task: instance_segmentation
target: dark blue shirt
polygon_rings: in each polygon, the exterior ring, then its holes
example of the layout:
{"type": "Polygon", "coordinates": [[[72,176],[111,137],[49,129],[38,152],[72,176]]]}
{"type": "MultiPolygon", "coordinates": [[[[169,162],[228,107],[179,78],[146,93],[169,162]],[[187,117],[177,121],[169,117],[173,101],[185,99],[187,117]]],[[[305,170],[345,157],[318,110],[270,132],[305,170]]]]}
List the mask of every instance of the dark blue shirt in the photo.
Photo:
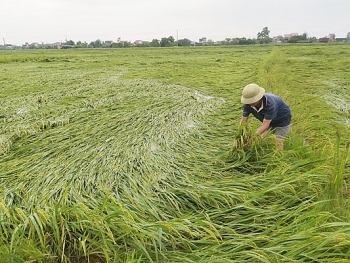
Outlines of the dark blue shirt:
{"type": "Polygon", "coordinates": [[[290,125],[292,116],[291,111],[288,105],[278,96],[274,94],[269,93],[265,93],[262,99],[262,104],[263,108],[260,110],[253,107],[248,104],[243,104],[243,111],[242,116],[247,118],[251,112],[256,118],[262,122],[264,118],[271,121],[270,127],[281,127],[285,126],[290,125]]]}

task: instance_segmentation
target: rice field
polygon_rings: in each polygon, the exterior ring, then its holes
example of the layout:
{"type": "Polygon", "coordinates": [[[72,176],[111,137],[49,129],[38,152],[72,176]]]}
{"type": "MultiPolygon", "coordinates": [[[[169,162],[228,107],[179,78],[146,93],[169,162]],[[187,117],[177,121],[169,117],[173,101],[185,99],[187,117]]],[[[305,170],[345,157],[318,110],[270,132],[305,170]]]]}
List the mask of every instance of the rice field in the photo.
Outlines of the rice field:
{"type": "Polygon", "coordinates": [[[126,262],[201,262],[205,263],[264,262],[350,262],[349,165],[350,45],[267,45],[261,46],[167,48],[60,50],[25,50],[0,52],[0,230],[0,262],[87,263],[126,262]],[[260,124],[252,118],[244,134],[238,127],[241,114],[241,89],[250,82],[256,82],[268,91],[280,95],[290,105],[293,115],[292,131],[286,142],[284,151],[277,150],[273,136],[256,141],[246,150],[233,147],[234,139],[243,139],[260,124]]]}

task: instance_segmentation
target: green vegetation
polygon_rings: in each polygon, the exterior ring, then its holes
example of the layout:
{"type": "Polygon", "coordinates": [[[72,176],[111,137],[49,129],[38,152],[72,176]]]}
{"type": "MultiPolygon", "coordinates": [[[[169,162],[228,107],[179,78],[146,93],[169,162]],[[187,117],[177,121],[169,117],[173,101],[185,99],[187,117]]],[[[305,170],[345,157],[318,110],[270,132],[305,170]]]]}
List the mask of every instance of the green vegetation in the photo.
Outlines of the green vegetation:
{"type": "MultiPolygon", "coordinates": [[[[0,146],[0,262],[182,262],[346,262],[350,261],[349,170],[349,127],[350,45],[270,45],[260,46],[173,48],[49,50],[3,51],[0,57],[0,119],[1,123],[0,146]],[[272,136],[255,142],[246,150],[232,147],[234,140],[245,139],[249,130],[239,130],[238,125],[241,113],[241,88],[252,81],[279,95],[290,105],[293,112],[292,132],[286,142],[284,151],[277,151],[272,136]]],[[[248,128],[253,130],[260,124],[253,120],[248,128]]]]}

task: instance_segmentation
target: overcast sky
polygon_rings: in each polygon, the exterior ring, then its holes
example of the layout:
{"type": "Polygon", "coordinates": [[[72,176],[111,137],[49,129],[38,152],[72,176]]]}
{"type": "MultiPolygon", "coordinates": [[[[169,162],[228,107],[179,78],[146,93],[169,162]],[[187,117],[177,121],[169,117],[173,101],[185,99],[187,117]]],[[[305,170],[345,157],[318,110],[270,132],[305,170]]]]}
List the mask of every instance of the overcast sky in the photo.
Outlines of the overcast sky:
{"type": "Polygon", "coordinates": [[[0,30],[1,44],[20,44],[36,42],[52,43],[67,40],[92,42],[98,39],[103,41],[110,40],[116,41],[119,37],[127,41],[160,39],[164,37],[172,36],[176,39],[186,38],[197,42],[199,38],[206,37],[215,41],[238,37],[255,38],[264,27],[268,27],[270,31],[270,37],[292,33],[302,34],[306,32],[310,36],[323,37],[335,32],[336,37],[345,37],[350,30],[350,0],[171,0],[29,0],[0,0],[0,30]]]}

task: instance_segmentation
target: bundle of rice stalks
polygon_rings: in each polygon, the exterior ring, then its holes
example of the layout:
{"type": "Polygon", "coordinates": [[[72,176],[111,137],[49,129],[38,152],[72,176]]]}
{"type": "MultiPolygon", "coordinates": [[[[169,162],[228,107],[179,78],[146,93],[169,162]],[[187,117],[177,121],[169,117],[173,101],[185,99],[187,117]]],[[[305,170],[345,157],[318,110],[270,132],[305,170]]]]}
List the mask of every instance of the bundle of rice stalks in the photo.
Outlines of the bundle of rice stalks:
{"type": "Polygon", "coordinates": [[[234,137],[233,144],[233,148],[244,148],[251,138],[253,138],[252,130],[251,126],[247,125],[240,125],[236,134],[234,137]]]}
{"type": "Polygon", "coordinates": [[[263,136],[258,136],[253,133],[252,126],[248,125],[240,125],[236,134],[233,141],[233,147],[229,154],[227,158],[227,165],[224,169],[225,171],[233,169],[242,173],[256,174],[266,170],[270,166],[270,158],[276,159],[280,154],[277,149],[276,139],[274,135],[270,134],[263,136]]]}

